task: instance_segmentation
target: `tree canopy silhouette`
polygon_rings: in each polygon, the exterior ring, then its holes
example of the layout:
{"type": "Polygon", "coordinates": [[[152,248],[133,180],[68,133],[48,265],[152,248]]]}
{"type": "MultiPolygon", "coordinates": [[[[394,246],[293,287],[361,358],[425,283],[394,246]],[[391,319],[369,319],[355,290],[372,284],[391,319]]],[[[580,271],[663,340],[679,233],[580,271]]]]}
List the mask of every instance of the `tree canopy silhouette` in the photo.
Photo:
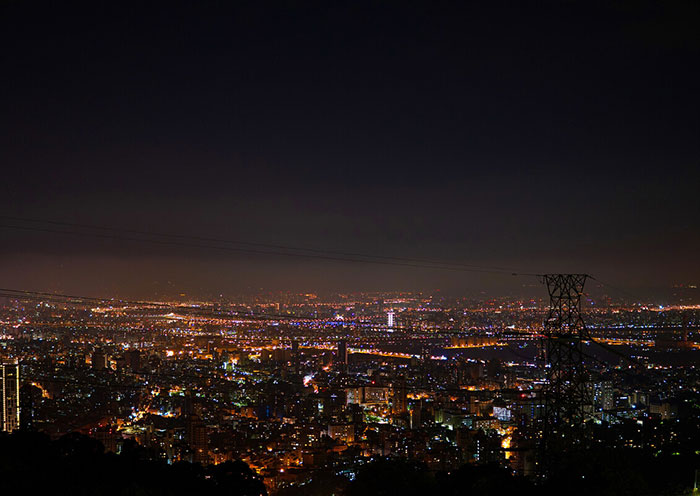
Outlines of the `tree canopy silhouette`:
{"type": "Polygon", "coordinates": [[[11,434],[0,435],[0,477],[5,491],[32,494],[118,496],[174,496],[198,494],[236,496],[265,496],[267,492],[262,482],[244,462],[238,461],[203,467],[185,462],[169,465],[162,461],[145,459],[137,445],[131,446],[122,454],[105,453],[102,444],[88,436],[72,433],[53,441],[46,435],[35,432],[16,431],[11,434]]]}

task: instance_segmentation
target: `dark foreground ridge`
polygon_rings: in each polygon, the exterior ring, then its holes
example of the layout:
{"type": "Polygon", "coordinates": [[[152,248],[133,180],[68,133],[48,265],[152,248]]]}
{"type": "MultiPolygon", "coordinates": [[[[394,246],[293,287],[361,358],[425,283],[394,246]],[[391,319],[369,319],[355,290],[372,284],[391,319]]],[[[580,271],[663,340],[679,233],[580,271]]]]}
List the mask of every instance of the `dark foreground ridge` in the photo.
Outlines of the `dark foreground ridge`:
{"type": "Polygon", "coordinates": [[[198,495],[257,496],[267,495],[264,485],[244,462],[238,461],[206,466],[184,462],[169,465],[164,462],[146,459],[144,450],[135,443],[126,445],[121,454],[105,453],[102,444],[95,439],[79,434],[68,434],[54,441],[43,433],[15,431],[11,434],[0,436],[0,476],[4,491],[32,494],[117,496],[137,496],[156,495],[161,496],[198,495]]]}
{"type": "MultiPolygon", "coordinates": [[[[332,471],[322,472],[306,485],[286,488],[276,494],[283,496],[317,496],[334,494],[347,496],[432,495],[585,495],[676,496],[692,494],[692,473],[700,464],[700,453],[691,451],[667,456],[656,456],[623,448],[609,448],[589,451],[560,459],[552,477],[544,483],[513,475],[510,471],[495,464],[475,465],[468,464],[450,472],[431,472],[424,463],[398,458],[380,458],[359,468],[351,480],[344,474],[332,471]]],[[[83,434],[72,433],[52,441],[45,433],[16,431],[0,436],[0,477],[6,490],[32,494],[75,495],[193,495],[198,494],[240,496],[268,495],[264,485],[244,461],[237,461],[205,466],[184,462],[169,465],[162,461],[147,459],[148,452],[135,443],[125,443],[121,454],[106,453],[100,442],[83,434]]]]}
{"type": "Polygon", "coordinates": [[[397,459],[384,459],[373,462],[360,469],[354,482],[343,482],[343,478],[330,476],[317,478],[315,483],[299,488],[291,488],[281,492],[279,496],[318,496],[336,494],[348,496],[388,496],[393,495],[412,496],[427,495],[470,496],[533,495],[544,496],[577,495],[615,496],[692,495],[692,467],[697,466],[700,456],[678,456],[662,458],[655,458],[623,449],[608,449],[562,459],[555,476],[546,482],[537,482],[515,475],[496,464],[476,465],[464,465],[456,471],[431,473],[423,463],[397,459]]]}

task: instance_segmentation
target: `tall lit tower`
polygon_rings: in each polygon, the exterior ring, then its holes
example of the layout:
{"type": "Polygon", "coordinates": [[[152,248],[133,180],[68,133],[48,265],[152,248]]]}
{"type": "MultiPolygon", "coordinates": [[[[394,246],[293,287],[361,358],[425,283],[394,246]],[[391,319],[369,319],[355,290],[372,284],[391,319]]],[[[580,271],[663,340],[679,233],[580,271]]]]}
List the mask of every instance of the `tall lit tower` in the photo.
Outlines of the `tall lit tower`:
{"type": "Polygon", "coordinates": [[[387,314],[387,323],[389,330],[392,330],[394,326],[395,320],[395,315],[393,310],[390,310],[387,314]]]}
{"type": "Polygon", "coordinates": [[[19,399],[19,365],[17,360],[5,360],[0,365],[0,398],[2,401],[2,407],[0,413],[0,418],[2,431],[11,432],[19,427],[20,414],[19,399]]]}

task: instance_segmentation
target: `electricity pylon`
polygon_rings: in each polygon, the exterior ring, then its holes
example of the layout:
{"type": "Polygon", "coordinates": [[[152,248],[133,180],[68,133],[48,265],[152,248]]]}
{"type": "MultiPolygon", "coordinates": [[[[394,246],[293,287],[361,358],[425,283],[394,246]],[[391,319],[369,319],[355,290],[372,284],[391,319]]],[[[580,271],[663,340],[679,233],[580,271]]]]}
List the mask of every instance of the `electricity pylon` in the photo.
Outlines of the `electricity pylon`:
{"type": "Polygon", "coordinates": [[[591,394],[582,346],[585,335],[585,326],[581,309],[581,298],[586,280],[588,276],[584,274],[547,274],[542,276],[542,282],[546,285],[550,299],[550,307],[544,324],[546,376],[547,380],[543,390],[544,410],[542,422],[542,432],[540,458],[540,471],[546,475],[552,463],[561,453],[582,447],[584,440],[584,423],[587,409],[591,403],[591,394]]]}

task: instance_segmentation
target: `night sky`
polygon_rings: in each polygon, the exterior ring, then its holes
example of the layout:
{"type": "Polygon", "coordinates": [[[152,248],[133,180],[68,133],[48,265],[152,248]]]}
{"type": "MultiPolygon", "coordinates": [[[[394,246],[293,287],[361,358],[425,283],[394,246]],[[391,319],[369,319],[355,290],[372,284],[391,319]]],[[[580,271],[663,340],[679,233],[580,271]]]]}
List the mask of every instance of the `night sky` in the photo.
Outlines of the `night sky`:
{"type": "MultiPolygon", "coordinates": [[[[397,257],[418,257],[539,272],[587,272],[631,291],[700,283],[700,4],[696,2],[593,1],[517,2],[166,2],[145,6],[140,3],[6,1],[1,4],[0,214],[6,216],[397,257]]],[[[107,295],[146,296],[184,293],[203,296],[241,291],[420,290],[507,291],[537,282],[498,274],[435,270],[256,254],[25,230],[46,224],[2,218],[0,222],[0,287],[107,295]]]]}

